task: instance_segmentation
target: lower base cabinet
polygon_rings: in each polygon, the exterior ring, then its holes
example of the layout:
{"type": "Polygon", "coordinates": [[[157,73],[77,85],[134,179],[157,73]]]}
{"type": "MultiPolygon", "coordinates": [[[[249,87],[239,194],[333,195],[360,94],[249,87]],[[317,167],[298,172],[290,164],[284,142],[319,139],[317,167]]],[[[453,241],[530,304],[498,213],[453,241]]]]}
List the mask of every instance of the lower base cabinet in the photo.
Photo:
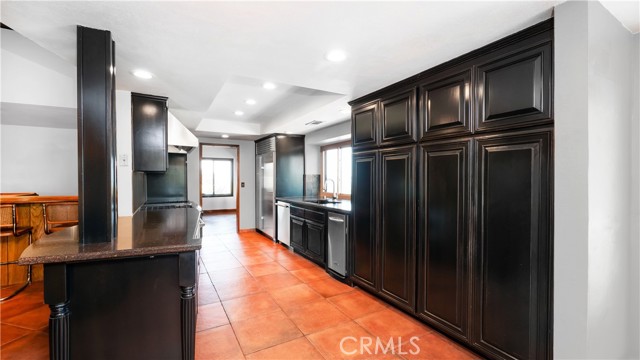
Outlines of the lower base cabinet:
{"type": "Polygon", "coordinates": [[[290,220],[290,243],[294,250],[321,265],[325,267],[326,261],[326,234],[325,217],[324,213],[311,210],[294,207],[292,205],[290,220]]]}

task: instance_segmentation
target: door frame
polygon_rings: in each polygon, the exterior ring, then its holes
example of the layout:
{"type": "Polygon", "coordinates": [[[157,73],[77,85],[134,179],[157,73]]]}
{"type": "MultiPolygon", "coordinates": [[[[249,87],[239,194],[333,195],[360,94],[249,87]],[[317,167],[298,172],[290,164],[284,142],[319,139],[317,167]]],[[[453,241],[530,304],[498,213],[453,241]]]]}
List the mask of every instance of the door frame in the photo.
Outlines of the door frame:
{"type": "Polygon", "coordinates": [[[240,233],[240,228],[239,224],[240,220],[240,184],[240,144],[209,143],[205,143],[201,142],[199,145],[199,160],[198,164],[199,178],[199,192],[200,206],[203,207],[202,186],[202,175],[201,162],[203,158],[203,147],[206,146],[220,147],[235,148],[236,152],[236,204],[235,208],[236,224],[236,233],[240,233]]]}

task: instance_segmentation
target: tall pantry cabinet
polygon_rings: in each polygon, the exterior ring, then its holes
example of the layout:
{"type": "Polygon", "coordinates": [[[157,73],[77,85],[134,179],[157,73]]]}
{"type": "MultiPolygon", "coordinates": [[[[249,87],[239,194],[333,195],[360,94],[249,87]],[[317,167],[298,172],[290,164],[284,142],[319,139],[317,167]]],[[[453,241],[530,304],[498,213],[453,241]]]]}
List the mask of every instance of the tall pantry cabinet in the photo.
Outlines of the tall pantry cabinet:
{"type": "Polygon", "coordinates": [[[552,83],[552,55],[553,21],[548,20],[503,39],[352,102],[353,166],[352,202],[353,208],[352,281],[489,358],[504,359],[550,358],[552,345],[551,306],[552,273],[551,269],[553,125],[552,83]]]}

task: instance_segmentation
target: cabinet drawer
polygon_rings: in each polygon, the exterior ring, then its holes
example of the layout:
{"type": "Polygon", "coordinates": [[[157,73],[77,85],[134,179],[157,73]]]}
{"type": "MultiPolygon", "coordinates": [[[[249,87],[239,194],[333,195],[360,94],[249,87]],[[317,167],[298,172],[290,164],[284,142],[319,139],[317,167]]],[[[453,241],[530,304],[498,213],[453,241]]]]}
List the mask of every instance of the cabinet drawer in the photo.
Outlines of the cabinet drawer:
{"type": "Polygon", "coordinates": [[[290,206],[290,215],[302,218],[304,218],[305,214],[305,210],[303,208],[293,207],[295,206],[290,206]]]}
{"type": "Polygon", "coordinates": [[[305,216],[304,214],[305,219],[313,221],[317,223],[324,224],[325,220],[325,216],[324,213],[306,209],[305,212],[305,216]]]}

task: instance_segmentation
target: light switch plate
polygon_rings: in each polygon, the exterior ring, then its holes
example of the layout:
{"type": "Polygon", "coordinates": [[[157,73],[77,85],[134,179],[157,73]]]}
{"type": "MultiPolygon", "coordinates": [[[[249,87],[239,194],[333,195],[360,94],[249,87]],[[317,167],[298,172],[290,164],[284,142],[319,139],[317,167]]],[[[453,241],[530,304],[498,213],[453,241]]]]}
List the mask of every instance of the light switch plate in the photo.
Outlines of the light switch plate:
{"type": "Polygon", "coordinates": [[[128,154],[120,154],[118,158],[118,165],[122,167],[126,167],[129,166],[129,161],[128,154]]]}

